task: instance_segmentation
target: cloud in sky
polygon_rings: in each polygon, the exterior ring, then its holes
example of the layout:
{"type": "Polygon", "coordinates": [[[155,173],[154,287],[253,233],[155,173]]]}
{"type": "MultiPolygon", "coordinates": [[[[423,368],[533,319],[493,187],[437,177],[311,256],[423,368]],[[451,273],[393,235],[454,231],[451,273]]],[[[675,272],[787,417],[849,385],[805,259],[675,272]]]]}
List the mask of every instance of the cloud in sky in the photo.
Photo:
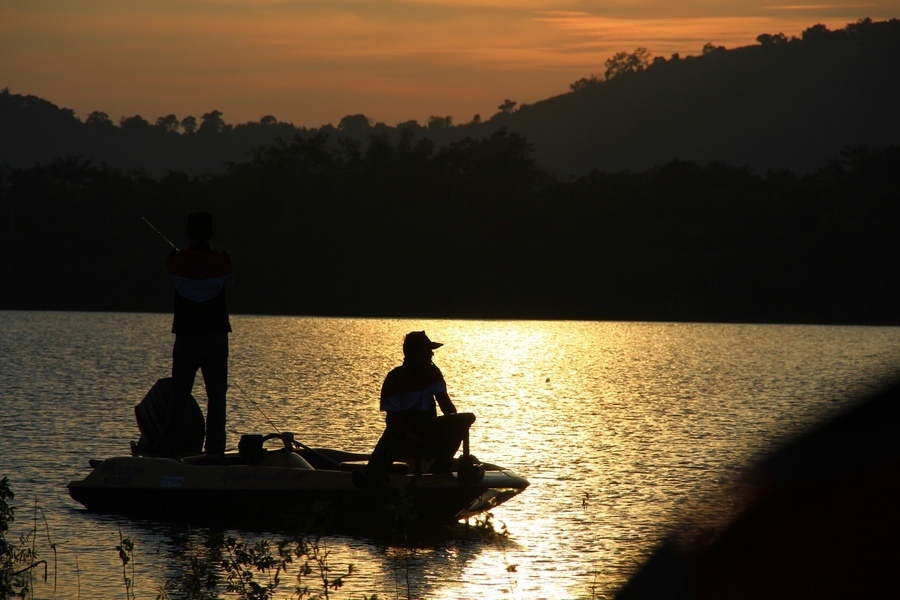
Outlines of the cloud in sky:
{"type": "Polygon", "coordinates": [[[138,114],[151,121],[172,112],[181,118],[220,109],[229,123],[256,121],[269,114],[299,126],[315,127],[358,112],[391,125],[414,118],[423,122],[431,115],[452,116],[455,122],[467,122],[476,114],[489,118],[506,98],[527,104],[567,92],[569,83],[603,70],[603,62],[612,54],[642,46],[658,56],[697,54],[706,42],[732,47],[753,44],[760,33],[783,33],[792,37],[818,22],[835,29],[867,16],[877,20],[893,17],[888,3],[791,5],[754,0],[740,4],[718,0],[571,0],[128,0],[33,0],[0,3],[0,85],[16,93],[36,95],[76,111],[81,118],[98,109],[114,118],[138,114]]]}

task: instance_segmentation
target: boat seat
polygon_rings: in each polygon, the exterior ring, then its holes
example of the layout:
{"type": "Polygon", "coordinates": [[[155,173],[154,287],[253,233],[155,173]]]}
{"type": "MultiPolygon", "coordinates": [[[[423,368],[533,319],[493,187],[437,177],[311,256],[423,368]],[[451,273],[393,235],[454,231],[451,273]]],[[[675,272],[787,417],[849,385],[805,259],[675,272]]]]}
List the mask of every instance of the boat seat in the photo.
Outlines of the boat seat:
{"type": "MultiPolygon", "coordinates": [[[[408,474],[411,460],[410,462],[402,461],[394,461],[388,468],[388,474],[404,475],[408,474]]],[[[340,471],[361,471],[367,466],[367,461],[346,461],[340,463],[340,471]]]]}

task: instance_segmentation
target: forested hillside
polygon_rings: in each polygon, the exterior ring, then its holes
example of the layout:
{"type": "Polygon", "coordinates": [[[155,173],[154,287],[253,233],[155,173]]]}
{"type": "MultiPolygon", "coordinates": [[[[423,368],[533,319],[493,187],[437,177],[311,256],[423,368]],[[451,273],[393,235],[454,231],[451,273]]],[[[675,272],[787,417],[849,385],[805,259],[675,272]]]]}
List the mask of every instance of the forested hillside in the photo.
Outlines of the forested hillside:
{"type": "Polygon", "coordinates": [[[665,59],[626,55],[620,59],[625,66],[611,78],[591,85],[572,86],[578,90],[492,120],[526,136],[535,146],[540,164],[560,176],[582,175],[592,170],[644,170],[674,159],[752,167],[759,172],[787,169],[806,173],[839,156],[842,148],[860,146],[879,147],[900,142],[900,74],[896,64],[900,51],[900,20],[877,23],[864,20],[833,33],[820,25],[807,29],[800,39],[788,39],[781,35],[759,35],[760,45],[728,50],[707,44],[701,56],[665,59]]]}
{"type": "Polygon", "coordinates": [[[710,45],[700,57],[651,61],[643,52],[611,59],[603,79],[594,75],[572,85],[574,92],[517,110],[512,101],[487,122],[453,126],[449,118],[389,127],[352,114],[335,126],[306,131],[269,117],[232,127],[217,110],[196,118],[161,117],[153,124],[135,115],[116,124],[99,110],[85,120],[44,100],[3,91],[0,102],[0,309],[169,311],[172,292],[162,267],[170,246],[144,219],[173,241],[184,244],[184,219],[191,210],[207,209],[216,215],[216,243],[232,252],[238,274],[228,302],[234,312],[319,315],[900,324],[900,102],[897,65],[900,21],[879,23],[862,21],[835,33],[813,26],[799,40],[766,34],[757,46],[727,51],[710,45]]]}
{"type": "Polygon", "coordinates": [[[233,125],[215,107],[200,116],[110,116],[101,108],[80,116],[45,99],[4,90],[0,94],[0,164],[22,169],[57,157],[78,156],[122,170],[139,170],[155,178],[173,171],[189,174],[222,173],[229,162],[245,162],[256,149],[283,140],[329,135],[329,149],[336,149],[344,139],[365,145],[371,136],[385,136],[395,144],[405,132],[416,140],[428,139],[438,147],[467,138],[485,139],[501,128],[524,135],[533,146],[538,165],[560,178],[579,177],[593,171],[644,170],[676,159],[706,164],[712,162],[751,167],[758,171],[790,169],[804,174],[839,156],[842,148],[863,146],[880,147],[900,142],[900,71],[895,64],[900,52],[900,20],[878,22],[862,20],[835,32],[815,24],[797,38],[761,32],[758,45],[728,50],[708,44],[700,56],[656,58],[644,49],[618,55],[603,76],[592,75],[572,85],[573,92],[526,106],[506,100],[492,117],[455,124],[452,116],[432,116],[425,125],[412,121],[394,125],[375,123],[363,114],[347,115],[336,124],[306,129],[265,114],[259,121],[233,125]]]}

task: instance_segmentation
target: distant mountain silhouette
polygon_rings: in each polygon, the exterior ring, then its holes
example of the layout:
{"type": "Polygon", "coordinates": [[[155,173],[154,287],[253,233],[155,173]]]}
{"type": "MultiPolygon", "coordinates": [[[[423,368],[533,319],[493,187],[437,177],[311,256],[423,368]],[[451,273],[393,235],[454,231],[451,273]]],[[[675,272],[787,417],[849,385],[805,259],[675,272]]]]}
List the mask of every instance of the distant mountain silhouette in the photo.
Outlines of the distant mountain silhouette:
{"type": "Polygon", "coordinates": [[[651,64],[648,69],[530,105],[510,115],[499,115],[490,122],[525,135],[534,146],[539,165],[563,177],[592,171],[641,170],[677,159],[705,164],[711,162],[752,167],[761,171],[789,169],[805,173],[838,156],[842,148],[862,146],[879,147],[900,142],[900,69],[896,68],[900,51],[900,20],[878,23],[864,22],[833,33],[814,26],[803,39],[713,52],[706,55],[651,64]]]}
{"type": "Polygon", "coordinates": [[[363,115],[348,115],[338,125],[306,130],[270,117],[234,126],[224,123],[221,112],[212,110],[200,119],[161,117],[153,124],[139,116],[122,118],[118,127],[99,110],[81,122],[70,109],[61,109],[44,99],[13,94],[7,89],[0,93],[0,164],[22,169],[61,156],[78,156],[122,170],[139,170],[156,177],[175,171],[193,175],[224,172],[227,164],[246,160],[258,148],[299,136],[307,138],[327,132],[336,146],[342,137],[365,144],[374,134],[396,142],[405,130],[418,139],[429,138],[438,148],[466,137],[485,139],[501,128],[524,135],[531,142],[538,165],[565,179],[594,171],[642,170],[675,160],[748,166],[761,171],[788,169],[805,173],[837,157],[848,147],[882,147],[900,142],[900,72],[895,63],[900,53],[900,20],[878,22],[864,20],[832,33],[819,24],[808,29],[800,40],[762,34],[760,45],[729,50],[713,48],[702,56],[653,61],[646,70],[626,74],[515,110],[509,101],[489,120],[453,126],[451,117],[434,117],[424,126],[412,121],[394,127],[372,122],[363,115]]]}

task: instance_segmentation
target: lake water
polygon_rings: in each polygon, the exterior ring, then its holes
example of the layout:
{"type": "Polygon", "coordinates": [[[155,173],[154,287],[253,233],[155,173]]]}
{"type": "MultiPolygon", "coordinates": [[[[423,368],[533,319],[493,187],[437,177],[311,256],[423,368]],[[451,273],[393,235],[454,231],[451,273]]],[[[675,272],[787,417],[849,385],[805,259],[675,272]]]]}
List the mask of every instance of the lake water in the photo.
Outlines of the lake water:
{"type": "MultiPolygon", "coordinates": [[[[363,538],[336,536],[323,540],[336,575],[352,564],[356,573],[331,598],[357,598],[375,593],[381,598],[609,598],[666,535],[698,512],[713,521],[730,509],[722,493],[748,465],[801,430],[837,412],[897,373],[900,362],[899,328],[594,322],[319,319],[321,318],[233,316],[228,423],[230,447],[244,432],[270,433],[271,422],[309,445],[370,451],[383,427],[377,399],[384,374],[401,360],[401,337],[408,331],[425,329],[431,338],[446,344],[435,353],[458,409],[478,415],[471,433],[472,452],[482,459],[510,467],[531,481],[528,491],[493,511],[493,522],[510,533],[504,544],[452,539],[433,547],[404,549],[363,538]]],[[[35,581],[35,598],[118,598],[127,592],[117,551],[121,535],[134,541],[134,596],[155,599],[161,587],[183,569],[187,556],[203,554],[203,540],[217,532],[88,514],[67,496],[66,482],[84,477],[89,459],[129,453],[128,442],[139,437],[132,409],[156,380],[170,374],[170,315],[143,314],[0,312],[0,476],[9,476],[18,509],[14,537],[38,523],[37,550],[50,564],[48,582],[35,581]]],[[[293,592],[290,577],[280,587],[284,599],[293,592]]],[[[230,532],[248,541],[258,539],[253,533],[230,532]]],[[[204,398],[199,380],[194,396],[204,398]]]]}

